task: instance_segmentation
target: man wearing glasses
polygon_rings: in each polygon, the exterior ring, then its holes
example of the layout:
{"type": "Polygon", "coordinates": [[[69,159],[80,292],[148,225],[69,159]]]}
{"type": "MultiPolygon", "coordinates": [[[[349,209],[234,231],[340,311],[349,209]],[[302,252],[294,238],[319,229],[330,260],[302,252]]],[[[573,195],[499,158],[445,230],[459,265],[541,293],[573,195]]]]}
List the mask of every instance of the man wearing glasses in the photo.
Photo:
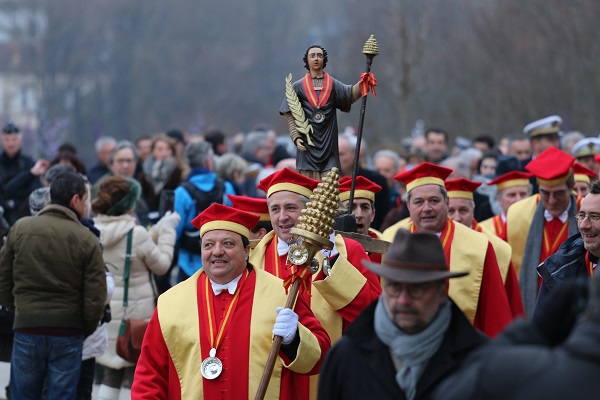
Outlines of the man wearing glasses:
{"type": "Polygon", "coordinates": [[[361,313],[327,355],[320,373],[318,399],[400,399],[428,398],[437,385],[458,366],[467,354],[485,342],[485,337],[475,329],[453,301],[448,296],[448,279],[466,276],[469,272],[449,270],[441,243],[436,234],[421,232],[411,233],[404,229],[398,229],[382,264],[363,260],[366,267],[383,278],[383,293],[361,313]]]}
{"type": "Polygon", "coordinates": [[[575,158],[558,149],[552,147],[545,150],[525,167],[531,173],[535,176],[539,187],[539,194],[531,196],[514,204],[508,209],[506,226],[508,243],[512,246],[512,262],[518,277],[526,315],[528,318],[532,315],[541,283],[541,279],[537,273],[537,266],[547,258],[556,252],[562,243],[577,232],[577,222],[575,218],[578,207],[577,199],[572,192],[574,183],[573,165],[575,158]]]}
{"type": "Polygon", "coordinates": [[[542,279],[542,283],[538,299],[539,304],[557,284],[582,276],[592,276],[596,274],[596,268],[600,254],[600,182],[596,180],[590,184],[590,192],[582,201],[580,209],[576,216],[579,233],[568,238],[560,247],[558,251],[547,259],[537,268],[542,279]]]}

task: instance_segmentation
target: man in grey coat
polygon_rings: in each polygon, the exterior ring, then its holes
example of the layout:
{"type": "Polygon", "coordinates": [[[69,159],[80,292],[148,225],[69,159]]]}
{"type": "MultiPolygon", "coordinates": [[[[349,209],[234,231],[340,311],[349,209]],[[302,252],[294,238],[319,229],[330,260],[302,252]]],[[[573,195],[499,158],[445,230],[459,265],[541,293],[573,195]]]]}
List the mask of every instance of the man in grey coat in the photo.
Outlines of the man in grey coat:
{"type": "Polygon", "coordinates": [[[64,172],[55,178],[50,188],[50,204],[39,212],[37,216],[22,218],[12,227],[0,252],[0,304],[15,311],[15,321],[13,327],[15,332],[11,368],[11,393],[14,399],[40,399],[45,382],[47,390],[46,397],[50,399],[75,398],[80,369],[83,340],[96,329],[102,316],[106,295],[105,268],[98,239],[78,221],[83,216],[88,195],[84,179],[74,172],[64,172]]]}

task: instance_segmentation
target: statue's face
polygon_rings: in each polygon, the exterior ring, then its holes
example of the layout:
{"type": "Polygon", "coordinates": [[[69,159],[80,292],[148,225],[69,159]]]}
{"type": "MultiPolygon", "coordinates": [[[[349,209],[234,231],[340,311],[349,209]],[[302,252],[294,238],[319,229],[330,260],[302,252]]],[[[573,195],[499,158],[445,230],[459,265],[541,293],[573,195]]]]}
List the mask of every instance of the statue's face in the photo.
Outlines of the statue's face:
{"type": "Polygon", "coordinates": [[[323,50],[317,47],[308,49],[307,59],[308,65],[311,72],[321,72],[323,68],[324,58],[323,50]]]}

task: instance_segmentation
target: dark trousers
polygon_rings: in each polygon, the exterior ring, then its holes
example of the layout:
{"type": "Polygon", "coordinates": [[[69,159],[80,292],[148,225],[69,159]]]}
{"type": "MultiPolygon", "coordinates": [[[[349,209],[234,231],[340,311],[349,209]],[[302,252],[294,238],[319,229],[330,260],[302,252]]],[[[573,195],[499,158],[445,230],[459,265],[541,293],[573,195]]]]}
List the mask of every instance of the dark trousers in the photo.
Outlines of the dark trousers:
{"type": "Polygon", "coordinates": [[[77,400],[92,400],[92,394],[94,378],[95,368],[95,357],[87,360],[82,361],[79,379],[77,387],[77,400]]]}

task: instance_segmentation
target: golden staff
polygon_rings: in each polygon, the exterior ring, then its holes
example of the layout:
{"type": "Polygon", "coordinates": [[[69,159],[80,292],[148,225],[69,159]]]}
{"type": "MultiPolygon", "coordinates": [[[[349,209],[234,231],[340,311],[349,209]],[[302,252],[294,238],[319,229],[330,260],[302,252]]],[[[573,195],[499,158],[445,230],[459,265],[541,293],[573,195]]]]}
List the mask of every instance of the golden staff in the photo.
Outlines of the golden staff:
{"type": "MultiPolygon", "coordinates": [[[[284,283],[289,290],[285,308],[293,308],[300,288],[300,284],[313,285],[309,273],[316,273],[321,266],[315,256],[322,249],[333,249],[333,243],[328,239],[332,233],[338,211],[339,197],[339,169],[334,167],[323,179],[314,190],[305,209],[301,211],[297,226],[290,230],[296,243],[290,247],[288,254],[288,264],[291,264],[293,273],[284,283]]],[[[263,400],[272,374],[283,338],[275,334],[271,349],[256,393],[255,400],[263,400]]]]}

